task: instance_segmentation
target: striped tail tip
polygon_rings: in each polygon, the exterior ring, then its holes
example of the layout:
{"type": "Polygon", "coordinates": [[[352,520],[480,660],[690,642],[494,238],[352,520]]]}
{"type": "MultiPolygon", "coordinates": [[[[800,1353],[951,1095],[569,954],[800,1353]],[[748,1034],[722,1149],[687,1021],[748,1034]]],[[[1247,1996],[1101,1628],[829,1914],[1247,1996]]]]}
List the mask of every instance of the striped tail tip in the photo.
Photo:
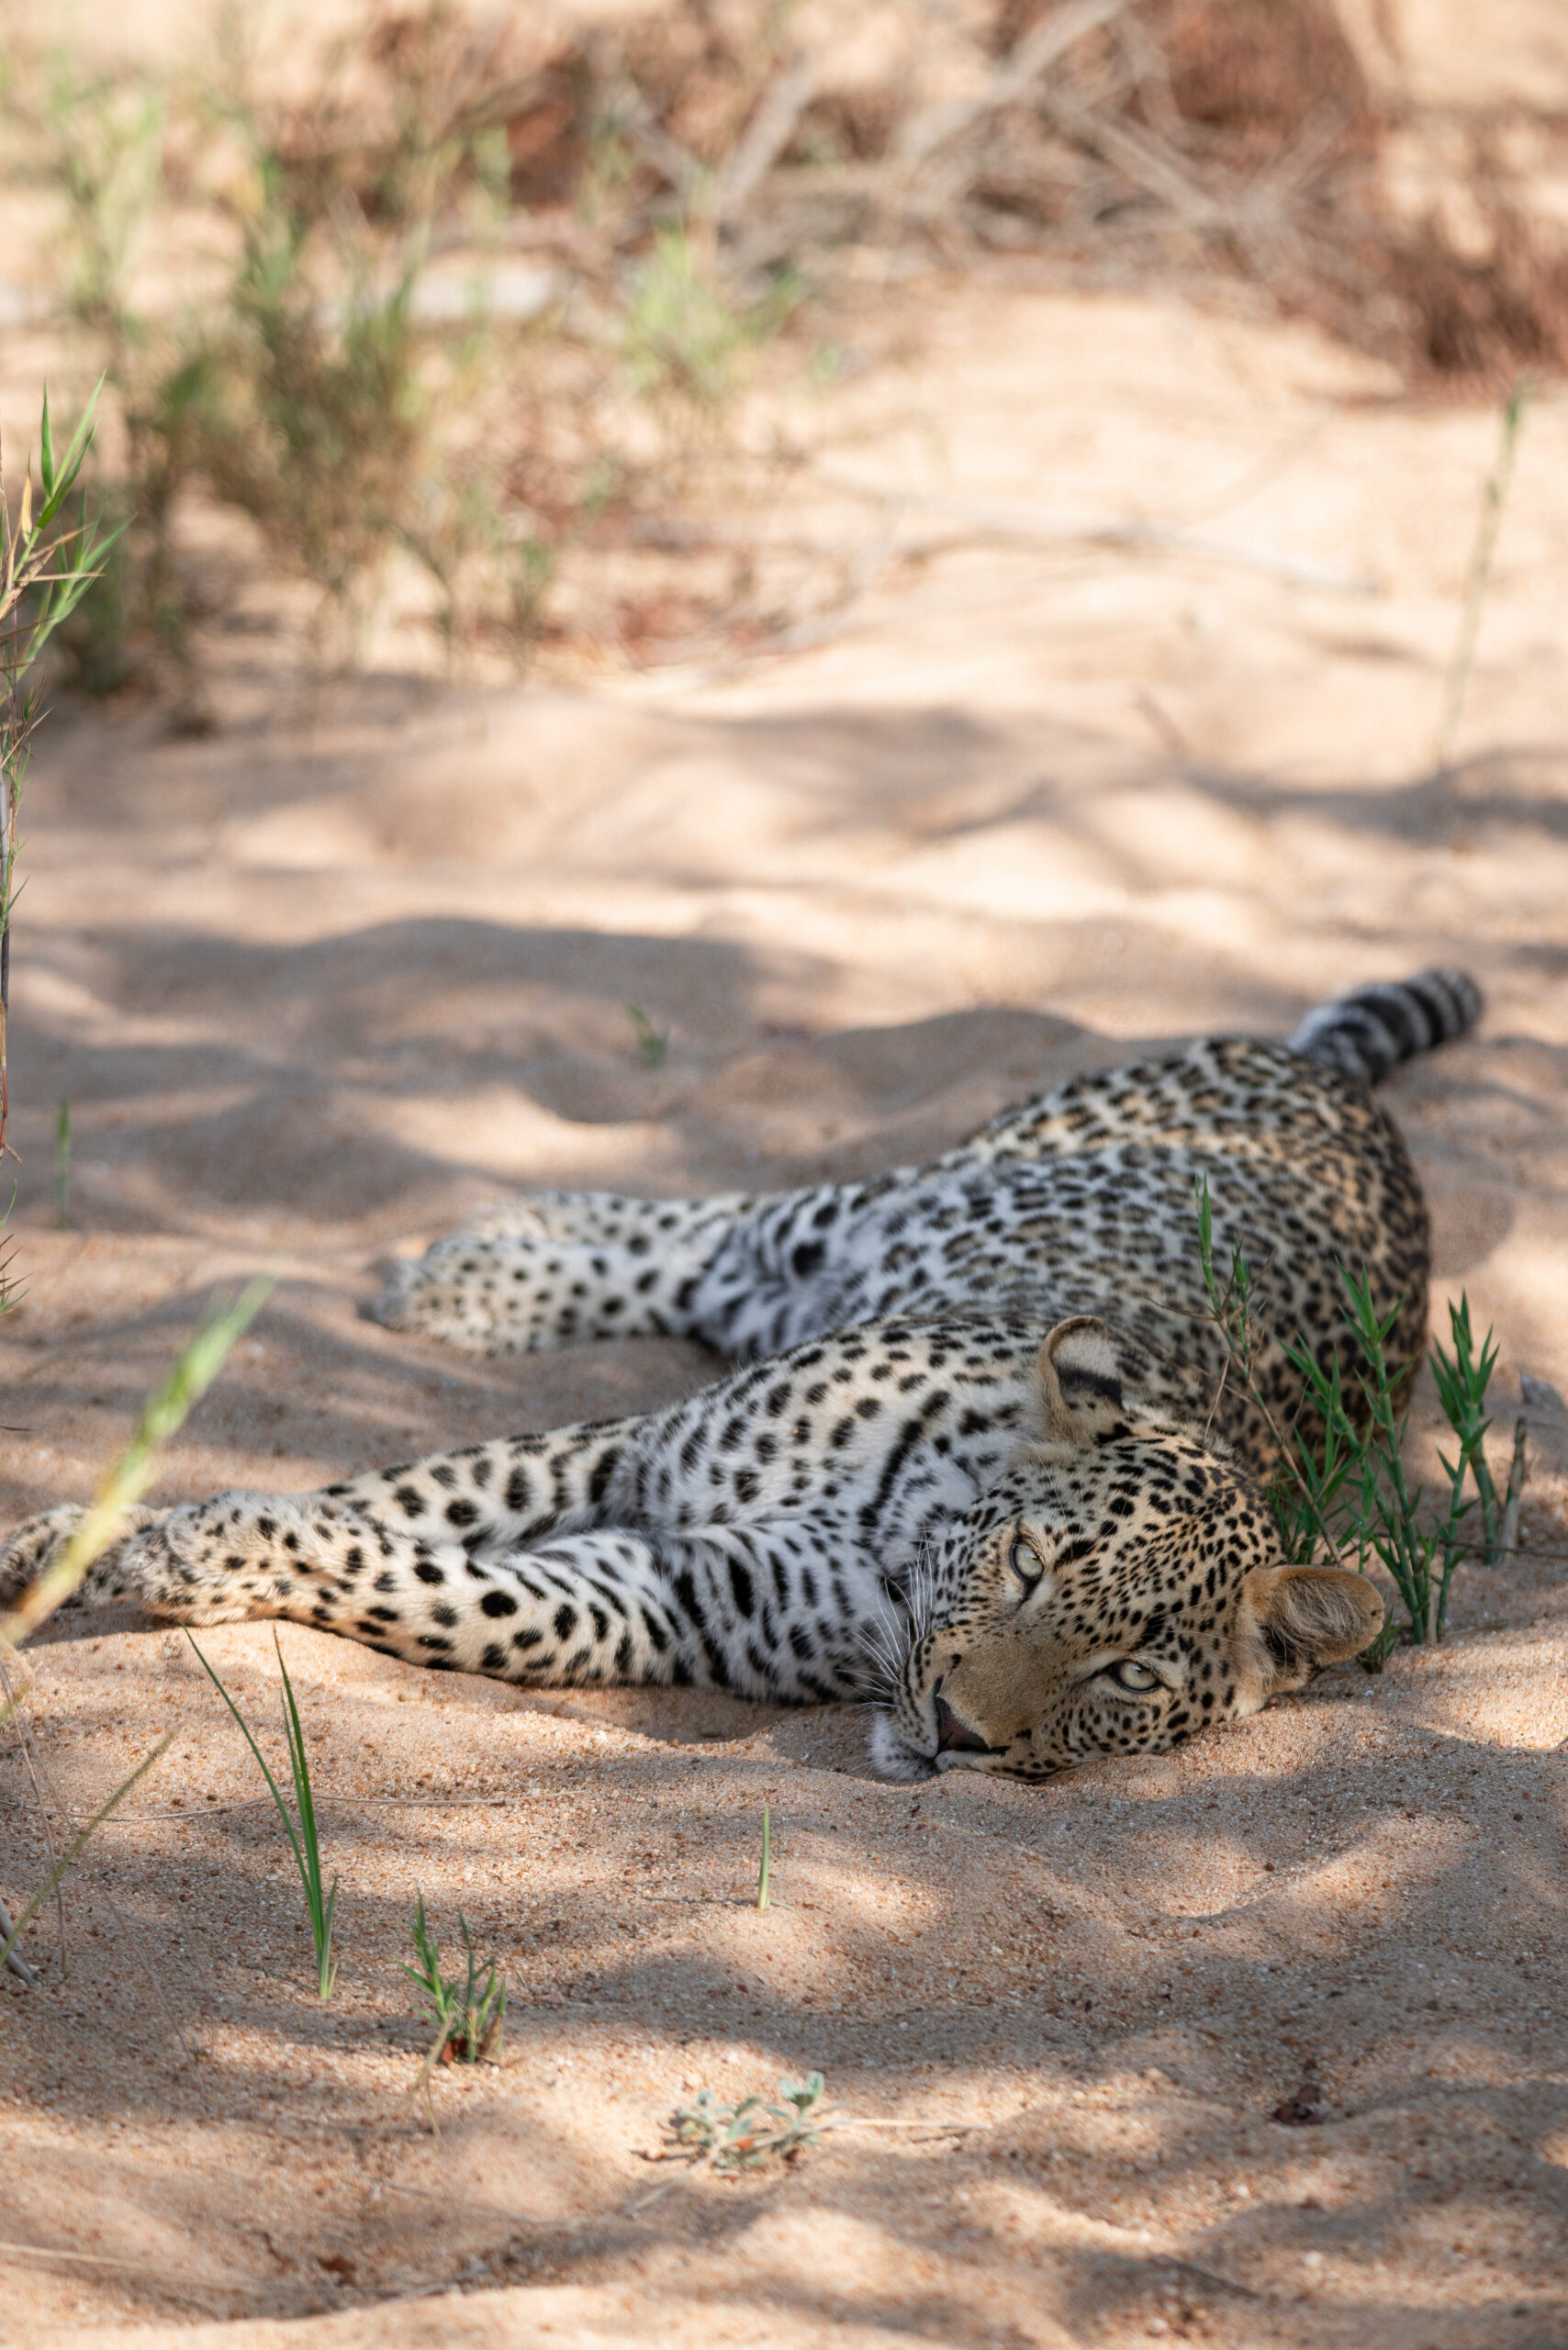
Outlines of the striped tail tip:
{"type": "Polygon", "coordinates": [[[1466,1034],[1478,1022],[1484,1005],[1478,985],[1466,974],[1448,968],[1420,973],[1404,982],[1372,982],[1309,1011],[1288,1041],[1289,1049],[1370,1085],[1377,1082],[1395,1065],[1466,1034]]]}

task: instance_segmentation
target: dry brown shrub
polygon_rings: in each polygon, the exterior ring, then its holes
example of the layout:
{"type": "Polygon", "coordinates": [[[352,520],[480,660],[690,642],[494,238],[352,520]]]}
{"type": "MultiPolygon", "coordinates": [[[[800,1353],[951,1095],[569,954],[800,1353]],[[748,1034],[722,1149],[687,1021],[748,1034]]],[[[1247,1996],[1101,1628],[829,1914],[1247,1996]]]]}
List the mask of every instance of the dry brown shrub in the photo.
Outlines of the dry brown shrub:
{"type": "MultiPolygon", "coordinates": [[[[804,316],[804,341],[834,342],[870,246],[890,289],[924,262],[965,270],[999,252],[1039,280],[1214,289],[1225,280],[1391,362],[1409,386],[1470,393],[1568,369],[1568,258],[1506,166],[1506,141],[1478,128],[1464,180],[1472,232],[1462,250],[1439,208],[1415,221],[1393,211],[1383,181],[1392,134],[1411,129],[1370,86],[1330,0],[1130,0],[1028,75],[1018,67],[1065,0],[1004,0],[973,16],[959,82],[979,99],[952,110],[919,42],[873,84],[846,84],[828,49],[801,89],[790,17],[767,0],[683,0],[562,39],[532,10],[471,17],[451,4],[376,8],[293,85],[245,102],[264,212],[230,206],[228,231],[241,263],[195,343],[115,310],[110,271],[79,326],[116,336],[109,361],[130,432],[144,605],[182,624],[166,524],[191,476],[258,520],[279,557],[348,607],[399,546],[440,583],[446,635],[518,656],[564,638],[638,660],[717,632],[734,643],[799,632],[812,599],[757,588],[734,520],[757,504],[763,461],[746,457],[731,426],[762,347],[804,316]],[[455,356],[467,330],[421,324],[410,297],[428,256],[480,251],[487,268],[522,249],[550,263],[561,296],[538,321],[504,327],[483,364],[455,356]],[[683,515],[693,528],[684,551],[653,526],[683,515]],[[755,162],[756,127],[776,121],[755,162]]],[[[200,140],[197,109],[164,147],[164,200],[195,204],[200,140]]],[[[52,126],[62,156],[81,116],[52,126]]]]}
{"type": "Polygon", "coordinates": [[[1222,140],[1228,160],[1265,168],[1327,109],[1336,121],[1336,152],[1371,154],[1377,143],[1381,127],[1361,67],[1329,0],[1156,0],[1144,20],[1166,59],[1171,103],[1183,121],[1222,140]]]}
{"type": "MultiPolygon", "coordinates": [[[[1383,194],[1378,166],[1395,120],[1372,91],[1331,0],[1146,0],[1070,62],[1069,73],[1121,117],[1164,142],[1205,189],[1240,204],[1246,187],[1309,153],[1279,233],[1265,240],[1209,238],[1206,259],[1242,271],[1291,314],[1309,316],[1338,338],[1392,362],[1413,386],[1496,389],[1528,370],[1552,375],[1568,368],[1568,255],[1529,211],[1483,124],[1473,136],[1466,188],[1489,236],[1485,252],[1462,249],[1437,211],[1417,222],[1394,217],[1383,194]],[[1107,73],[1107,51],[1132,28],[1148,45],[1144,70],[1107,73]]],[[[1083,250],[1083,163],[1015,130],[1006,158],[994,160],[975,185],[979,197],[1047,228],[1070,228],[1083,250]]],[[[1137,266],[1157,269],[1162,235],[1174,265],[1192,258],[1175,227],[1103,169],[1087,226],[1105,223],[1125,237],[1129,205],[1140,234],[1137,266]]],[[[1046,0],[1002,0],[991,22],[991,49],[1002,56],[1050,11],[1046,0]]]]}

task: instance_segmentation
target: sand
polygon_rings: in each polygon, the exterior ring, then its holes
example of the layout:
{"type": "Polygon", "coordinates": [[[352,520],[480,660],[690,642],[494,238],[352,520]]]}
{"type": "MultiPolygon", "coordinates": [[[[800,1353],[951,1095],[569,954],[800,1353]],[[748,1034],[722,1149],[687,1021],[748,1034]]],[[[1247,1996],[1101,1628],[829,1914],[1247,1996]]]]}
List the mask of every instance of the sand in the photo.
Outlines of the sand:
{"type": "MultiPolygon", "coordinates": [[[[705,1188],[861,1171],[950,1143],[994,1108],[1069,1073],[1210,1027],[1283,1034],[1309,1001],[1362,978],[1462,962],[1489,993],[1483,1032],[1390,1085],[1436,1214],[1435,1327],[1461,1288],[1499,1335],[1505,1417],[1525,1371],[1568,1389],[1567,406],[1553,393],[1529,415],[1454,766],[1429,758],[1494,418],[1412,404],[1308,332],[1147,300],[969,286],[931,287],[917,348],[816,399],[811,469],[776,528],[879,535],[861,594],[819,642],[783,660],[480,692],[398,673],[313,679],[265,588],[199,645],[219,731],[173,741],[157,715],[56,714],[36,758],[12,1013],[20,1308],[0,1326],[8,1434],[0,1516],[84,1494],[211,1291],[271,1267],[278,1287],[160,1472],[170,1500],[239,1483],[297,1490],[348,1467],[681,1394],[711,1371],[696,1348],[643,1341],[481,1364],[360,1320],[377,1265],[523,1181],[705,1188]],[[1152,520],[1223,545],[1132,554],[1061,534],[1063,514],[1152,520]],[[70,1230],[56,1229],[53,1120],[71,1099],[70,1230]],[[659,1069],[640,1059],[631,1004],[669,1038],[659,1069]]],[[[70,1880],[65,1950],[47,1918],[28,1937],[42,1982],[0,1990],[0,2334],[39,2346],[142,2333],[185,2344],[1364,2344],[1426,2350],[1568,2342],[1568,2032],[1561,1996],[1568,1639],[1568,1449],[1542,1420],[1521,1564],[1462,1576],[1444,1647],[1328,1673],[1306,1695],[1167,1758],[1094,1765],[1040,1792],[955,1777],[913,1790],[872,1779],[855,1709],[785,1713],[692,1693],[526,1694],[440,1678],[285,1627],[341,1888],[338,1993],[316,2002],[297,1888],[251,1760],[180,1635],[126,1616],[56,1619],[26,1651],[37,1753],[79,1819],[165,1729],[175,1740],[70,1880]],[[424,2034],[401,1965],[417,1888],[452,1953],[460,1908],[509,1978],[506,2065],[444,2070],[415,2098],[424,2034]],[[843,2123],[793,2164],[732,2181],[665,2160],[670,2110],[702,2085],[734,2097],[817,2066],[843,2123]],[[763,1805],[774,1822],[773,1908],[753,1906],[763,1805]]],[[[215,1630],[206,1651],[278,1753],[274,1636],[263,1625],[215,1630]]],[[[0,1751],[0,1888],[24,1895],[48,1865],[26,1762],[0,1751]]]]}

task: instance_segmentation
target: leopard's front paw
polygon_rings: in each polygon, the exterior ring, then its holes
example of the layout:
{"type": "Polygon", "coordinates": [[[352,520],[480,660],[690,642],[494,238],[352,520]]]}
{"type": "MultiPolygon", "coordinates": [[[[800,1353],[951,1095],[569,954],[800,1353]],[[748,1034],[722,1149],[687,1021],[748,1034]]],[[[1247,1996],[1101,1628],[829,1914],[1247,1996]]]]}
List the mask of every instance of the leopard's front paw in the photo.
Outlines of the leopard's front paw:
{"type": "Polygon", "coordinates": [[[394,1259],[386,1266],[379,1295],[360,1309],[364,1317],[394,1331],[422,1334],[464,1344],[461,1312],[455,1314],[452,1285],[442,1279],[441,1249],[451,1246],[442,1242],[420,1259],[394,1259]]]}
{"type": "MultiPolygon", "coordinates": [[[[0,1548],[0,1607],[14,1605],[59,1561],[73,1534],[88,1514],[84,1505],[63,1505],[28,1518],[17,1527],[0,1548]]],[[[116,1539],[95,1560],[82,1585],[62,1604],[84,1604],[101,1594],[129,1544],[161,1518],[162,1512],[140,1504],[127,1512],[116,1539]]]]}
{"type": "Polygon", "coordinates": [[[399,1332],[418,1333],[475,1354],[528,1350],[528,1316],[543,1262],[537,1244],[524,1237],[498,1240],[464,1236],[434,1243],[420,1259],[395,1259],[386,1269],[380,1295],[364,1310],[368,1318],[399,1332]]]}
{"type": "Polygon", "coordinates": [[[18,1524],[0,1548],[0,1605],[8,1606],[19,1599],[54,1563],[86,1513],[84,1505],[65,1505],[37,1515],[18,1524]]]}

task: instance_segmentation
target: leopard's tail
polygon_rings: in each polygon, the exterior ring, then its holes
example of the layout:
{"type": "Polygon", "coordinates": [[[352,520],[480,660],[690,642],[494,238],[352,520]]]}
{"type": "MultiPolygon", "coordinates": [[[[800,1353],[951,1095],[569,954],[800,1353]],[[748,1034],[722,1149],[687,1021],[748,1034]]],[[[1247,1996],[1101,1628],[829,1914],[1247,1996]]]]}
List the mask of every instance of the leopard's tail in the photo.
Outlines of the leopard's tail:
{"type": "Polygon", "coordinates": [[[1467,1033],[1480,1018],[1484,1003],[1476,982],[1465,973],[1447,968],[1426,971],[1402,982],[1371,982],[1309,1011],[1288,1041],[1290,1049],[1369,1084],[1374,1084],[1397,1064],[1467,1033]]]}

